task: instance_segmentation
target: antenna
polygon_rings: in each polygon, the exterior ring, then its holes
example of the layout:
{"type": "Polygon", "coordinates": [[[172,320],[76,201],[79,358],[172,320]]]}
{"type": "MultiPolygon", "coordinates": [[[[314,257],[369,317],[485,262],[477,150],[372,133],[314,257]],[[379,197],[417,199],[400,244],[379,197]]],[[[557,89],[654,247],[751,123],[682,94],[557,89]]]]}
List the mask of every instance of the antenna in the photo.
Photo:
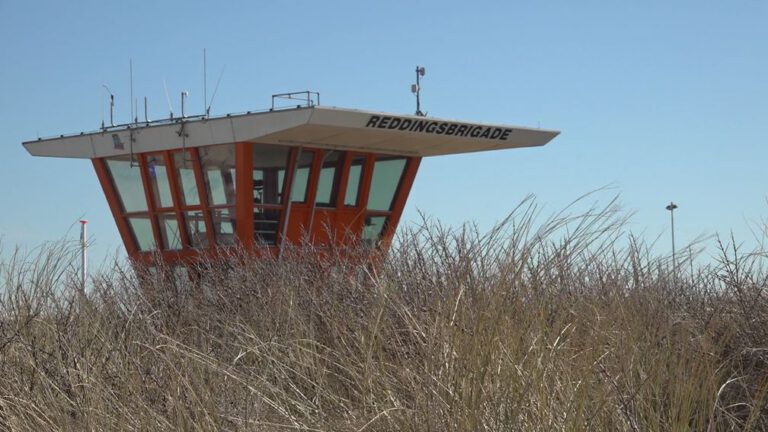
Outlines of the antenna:
{"type": "MultiPolygon", "coordinates": [[[[102,83],[102,87],[104,87],[110,96],[110,126],[114,126],[113,114],[114,112],[114,96],[113,94],[107,85],[103,84],[102,83]]],[[[104,127],[103,124],[102,127],[104,127]]]]}
{"type": "Polygon", "coordinates": [[[150,122],[148,118],[148,106],[147,97],[144,97],[144,108],[145,122],[148,123],[150,122]]]}
{"type": "Polygon", "coordinates": [[[411,85],[411,90],[416,96],[416,109],[415,116],[426,116],[420,109],[420,77],[423,77],[425,74],[425,68],[417,65],[416,68],[416,83],[411,85]]]}
{"type": "Polygon", "coordinates": [[[203,48],[203,84],[204,106],[204,113],[207,117],[207,106],[208,102],[207,97],[207,61],[206,50],[207,49],[203,48]]]}
{"type": "Polygon", "coordinates": [[[133,121],[135,117],[134,116],[134,108],[133,85],[132,63],[132,59],[129,58],[129,66],[130,88],[130,96],[129,103],[131,107],[130,113],[130,118],[129,122],[133,121]]]}
{"type": "Polygon", "coordinates": [[[185,99],[189,96],[189,92],[187,91],[182,91],[181,94],[181,115],[182,119],[186,118],[185,111],[185,99]]]}
{"type": "Polygon", "coordinates": [[[170,118],[173,119],[173,110],[170,99],[166,82],[165,78],[164,77],[163,82],[164,88],[167,101],[170,114],[170,118]]]}
{"type": "Polygon", "coordinates": [[[214,91],[209,104],[205,112],[206,116],[208,116],[214,99],[217,93],[218,88],[226,68],[226,64],[222,69],[222,70],[217,81],[214,91]]]}

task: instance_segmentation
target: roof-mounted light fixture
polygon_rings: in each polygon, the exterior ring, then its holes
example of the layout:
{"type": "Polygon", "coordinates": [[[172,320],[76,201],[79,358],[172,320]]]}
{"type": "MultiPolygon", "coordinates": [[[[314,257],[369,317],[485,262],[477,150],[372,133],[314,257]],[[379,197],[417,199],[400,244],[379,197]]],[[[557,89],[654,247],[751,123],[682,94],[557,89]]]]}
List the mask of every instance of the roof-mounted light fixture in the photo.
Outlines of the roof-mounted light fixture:
{"type": "Polygon", "coordinates": [[[416,70],[416,83],[411,85],[411,90],[416,96],[416,109],[415,116],[426,116],[420,109],[420,77],[423,77],[425,74],[425,68],[417,65],[416,70]]]}

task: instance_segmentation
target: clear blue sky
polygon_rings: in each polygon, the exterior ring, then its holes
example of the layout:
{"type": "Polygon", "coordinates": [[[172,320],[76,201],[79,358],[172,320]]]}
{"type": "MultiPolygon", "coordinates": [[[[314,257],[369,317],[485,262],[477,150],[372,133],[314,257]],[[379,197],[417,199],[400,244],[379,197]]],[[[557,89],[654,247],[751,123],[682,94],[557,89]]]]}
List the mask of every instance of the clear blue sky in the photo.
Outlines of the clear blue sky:
{"type": "Polygon", "coordinates": [[[632,2],[580,1],[398,1],[376,2],[352,1],[133,2],[0,0],[0,234],[6,249],[14,245],[31,246],[62,237],[82,215],[89,219],[97,257],[123,247],[89,161],[33,158],[20,146],[24,139],[97,129],[106,110],[104,83],[117,95],[117,119],[129,120],[129,59],[133,59],[135,96],[149,96],[151,118],[168,115],[162,80],[166,81],[177,112],[179,91],[190,90],[191,111],[202,111],[202,48],[208,50],[209,96],[222,67],[227,66],[212,111],[216,114],[265,108],[272,93],[309,89],[322,92],[322,104],[405,113],[414,111],[414,99],[409,90],[416,64],[428,68],[423,84],[423,109],[433,116],[557,129],[563,133],[546,147],[425,159],[406,208],[406,220],[417,218],[417,209],[453,225],[472,220],[486,228],[506,215],[526,194],[533,193],[553,212],[583,193],[611,183],[627,210],[636,212],[630,228],[652,239],[669,230],[665,205],[672,199],[681,206],[676,214],[679,244],[702,234],[734,231],[740,239],[750,240],[748,225],[768,215],[766,199],[768,148],[764,129],[768,115],[768,6],[765,1],[654,1],[632,2]]]}

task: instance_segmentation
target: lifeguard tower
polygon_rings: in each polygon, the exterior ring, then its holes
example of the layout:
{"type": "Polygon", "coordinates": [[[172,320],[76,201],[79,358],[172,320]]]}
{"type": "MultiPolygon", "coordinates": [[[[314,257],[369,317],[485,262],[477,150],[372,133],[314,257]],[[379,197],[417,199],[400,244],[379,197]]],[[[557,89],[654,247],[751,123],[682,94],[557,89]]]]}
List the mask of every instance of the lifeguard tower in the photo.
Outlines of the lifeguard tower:
{"type": "Polygon", "coordinates": [[[307,241],[317,246],[363,242],[385,249],[393,237],[422,158],[459,153],[542,146],[557,136],[556,131],[431,118],[420,115],[403,115],[320,106],[318,93],[301,92],[273,96],[273,109],[214,117],[204,115],[104,126],[98,131],[31,141],[22,143],[31,155],[91,159],[128,254],[135,261],[149,263],[158,256],[171,265],[217,255],[222,249],[235,246],[278,254],[285,245],[307,241]],[[275,98],[305,98],[301,104],[282,109],[275,107],[275,98]]]}

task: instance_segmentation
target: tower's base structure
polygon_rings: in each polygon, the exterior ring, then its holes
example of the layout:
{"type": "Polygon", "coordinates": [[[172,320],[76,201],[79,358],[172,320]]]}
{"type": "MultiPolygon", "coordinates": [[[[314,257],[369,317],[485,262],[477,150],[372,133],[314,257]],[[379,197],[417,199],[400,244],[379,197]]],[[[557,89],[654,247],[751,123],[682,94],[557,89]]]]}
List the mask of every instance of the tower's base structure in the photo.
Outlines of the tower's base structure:
{"type": "MultiPolygon", "coordinates": [[[[316,246],[343,245],[361,241],[385,249],[391,241],[423,157],[545,145],[560,132],[555,131],[457,121],[310,105],[305,107],[212,117],[201,116],[105,127],[95,132],[30,141],[22,144],[34,156],[91,159],[129,257],[147,265],[159,257],[169,264],[191,263],[216,256],[231,246],[277,254],[287,245],[308,242],[316,246]]],[[[470,181],[454,177],[450,181],[470,181]]],[[[469,170],[455,175],[466,176],[469,170]]]]}

